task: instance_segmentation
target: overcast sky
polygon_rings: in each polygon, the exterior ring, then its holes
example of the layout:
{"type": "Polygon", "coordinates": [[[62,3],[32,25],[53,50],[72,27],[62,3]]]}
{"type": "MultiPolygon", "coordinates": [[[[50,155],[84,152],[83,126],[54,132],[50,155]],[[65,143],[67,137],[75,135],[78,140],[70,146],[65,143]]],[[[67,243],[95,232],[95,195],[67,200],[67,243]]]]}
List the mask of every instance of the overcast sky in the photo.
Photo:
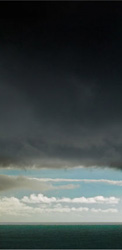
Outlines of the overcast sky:
{"type": "MultiPolygon", "coordinates": [[[[11,199],[9,190],[25,188],[34,191],[28,194],[28,201],[31,194],[35,192],[36,198],[38,201],[39,194],[46,190],[50,192],[50,196],[57,192],[65,198],[65,189],[71,200],[71,193],[85,184],[71,182],[71,183],[65,181],[57,187],[53,183],[48,181],[40,183],[39,180],[35,180],[36,170],[43,172],[43,168],[47,169],[47,178],[60,178],[60,171],[67,168],[69,173],[74,170],[76,174],[76,179],[79,179],[76,167],[82,166],[81,171],[86,171],[86,179],[90,178],[90,171],[94,171],[94,175],[92,179],[105,179],[107,170],[112,178],[107,178],[114,181],[114,174],[117,170],[118,178],[121,176],[122,162],[122,49],[122,2],[66,2],[26,2],[0,3],[0,172],[0,180],[1,204],[4,208],[4,202],[14,202],[11,200],[3,200],[3,191],[6,199],[11,199]],[[103,171],[104,176],[101,178],[99,174],[96,176],[95,171],[103,171]],[[27,171],[33,171],[32,181],[27,171]],[[53,171],[53,177],[49,171],[53,171]]],[[[13,200],[21,203],[20,208],[25,209],[24,191],[22,191],[20,200],[13,200]]],[[[77,210],[85,212],[96,213],[92,208],[86,207],[85,210],[76,206],[73,212],[77,210]]],[[[98,196],[106,197],[106,193],[102,194],[101,188],[98,196]]],[[[117,210],[106,210],[108,212],[117,212],[117,210]]],[[[113,188],[108,198],[112,196],[113,188]]],[[[59,206],[58,210],[65,209],[59,206]]],[[[79,198],[75,192],[74,197],[79,198]]],[[[19,199],[15,192],[14,196],[19,199]]],[[[114,209],[110,207],[104,209],[114,209]]],[[[104,181],[102,185],[106,185],[104,181]]],[[[93,195],[89,193],[86,195],[93,195]]],[[[58,208],[53,207],[54,210],[58,208]]]]}

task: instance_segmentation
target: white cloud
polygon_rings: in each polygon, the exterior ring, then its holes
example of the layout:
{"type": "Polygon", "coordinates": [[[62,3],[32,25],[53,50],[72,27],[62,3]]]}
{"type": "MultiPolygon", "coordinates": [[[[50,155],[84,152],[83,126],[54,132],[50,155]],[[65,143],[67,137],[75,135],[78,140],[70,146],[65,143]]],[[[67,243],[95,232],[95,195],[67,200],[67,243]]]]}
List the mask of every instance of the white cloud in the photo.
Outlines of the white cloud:
{"type": "MultiPolygon", "coordinates": [[[[0,199],[0,216],[4,215],[19,216],[31,216],[35,214],[38,215],[36,214],[48,213],[53,212],[53,213],[57,212],[62,213],[77,212],[81,212],[85,211],[86,212],[90,209],[86,207],[81,207],[77,208],[73,207],[63,206],[60,204],[59,203],[54,205],[50,207],[48,203],[44,207],[43,204],[40,208],[40,206],[33,207],[33,206],[29,204],[29,206],[22,201],[25,199],[19,200],[19,199],[14,197],[10,197],[10,198],[5,197],[0,199]]],[[[34,198],[33,195],[32,197],[34,198]]]]}
{"type": "Polygon", "coordinates": [[[81,181],[88,183],[104,183],[112,185],[122,186],[122,181],[120,180],[121,181],[117,180],[118,181],[114,180],[102,179],[84,179],[81,181]]]}
{"type": "Polygon", "coordinates": [[[89,204],[94,203],[106,203],[117,204],[119,201],[119,199],[114,197],[106,197],[108,198],[101,196],[97,196],[95,197],[89,197],[91,198],[81,197],[72,199],[68,198],[63,198],[60,200],[58,201],[60,202],[64,202],[79,203],[85,203],[89,204]]]}
{"type": "MultiPolygon", "coordinates": [[[[24,220],[24,221],[28,219],[28,220],[32,221],[36,220],[37,221],[42,220],[43,215],[47,217],[50,213],[50,216],[54,215],[57,213],[63,214],[62,215],[66,214],[70,214],[71,212],[71,216],[84,214],[85,213],[102,213],[100,214],[106,213],[110,214],[111,213],[116,213],[119,211],[115,208],[110,208],[110,207],[106,209],[96,208],[82,207],[84,206],[77,207],[77,204],[74,203],[69,204],[59,203],[55,197],[47,198],[49,197],[43,197],[43,195],[39,194],[38,196],[32,195],[28,197],[28,201],[24,196],[21,200],[15,197],[9,197],[11,198],[6,197],[0,198],[0,220],[5,217],[5,221],[6,221],[8,217],[13,218],[13,222],[15,217],[17,221],[18,220],[24,220]],[[42,203],[40,205],[40,199],[44,202],[46,201],[46,203],[42,203]],[[30,198],[31,196],[31,201],[34,200],[32,201],[34,202],[30,202],[30,198]],[[52,203],[50,203],[50,198],[51,200],[52,203]]],[[[56,217],[58,221],[58,219],[60,217],[56,217]]]]}
{"type": "Polygon", "coordinates": [[[98,212],[103,213],[117,213],[118,211],[119,210],[111,208],[107,209],[103,209],[99,208],[99,209],[92,208],[91,211],[91,212],[98,213],[98,212]]]}
{"type": "Polygon", "coordinates": [[[62,207],[59,206],[55,207],[57,206],[51,208],[47,208],[46,211],[47,212],[58,212],[63,213],[78,212],[85,212],[89,211],[89,208],[87,207],[77,207],[79,208],[74,207],[70,207],[66,206],[68,207],[64,206],[66,207],[60,206],[62,207]]]}
{"type": "Polygon", "coordinates": [[[22,202],[29,203],[48,203],[57,202],[57,199],[55,197],[47,198],[49,197],[42,195],[44,194],[39,194],[36,196],[35,194],[31,194],[30,197],[26,196],[25,195],[22,199],[21,198],[22,202]]]}
{"type": "Polygon", "coordinates": [[[29,179],[33,179],[44,182],[78,182],[93,183],[104,183],[112,185],[122,186],[122,180],[116,180],[100,179],[73,179],[67,178],[69,179],[61,178],[31,178],[29,179]]]}
{"type": "Polygon", "coordinates": [[[87,198],[85,197],[72,198],[74,199],[64,197],[62,198],[57,198],[53,197],[47,198],[49,197],[45,196],[42,194],[34,195],[36,194],[31,194],[30,197],[24,196],[22,199],[23,202],[30,203],[85,203],[90,204],[95,203],[99,203],[104,204],[102,203],[109,204],[118,204],[118,203],[120,199],[115,197],[109,197],[99,196],[87,198]]]}
{"type": "Polygon", "coordinates": [[[24,215],[28,216],[31,212],[32,214],[32,210],[33,210],[31,206],[28,206],[20,201],[20,200],[14,197],[10,197],[10,198],[5,197],[0,199],[0,215],[2,216],[4,214],[9,215],[20,216],[18,215],[22,216],[26,216],[24,215]]]}

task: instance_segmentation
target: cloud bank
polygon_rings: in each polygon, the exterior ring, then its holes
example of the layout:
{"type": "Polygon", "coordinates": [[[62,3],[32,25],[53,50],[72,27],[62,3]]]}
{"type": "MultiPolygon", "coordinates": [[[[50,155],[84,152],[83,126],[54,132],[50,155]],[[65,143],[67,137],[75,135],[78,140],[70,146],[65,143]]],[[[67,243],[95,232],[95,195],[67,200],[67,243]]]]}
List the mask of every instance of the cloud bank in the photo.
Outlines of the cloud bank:
{"type": "Polygon", "coordinates": [[[101,204],[118,204],[118,203],[120,199],[115,197],[109,197],[99,196],[87,198],[85,197],[72,198],[74,199],[63,197],[65,198],[57,198],[53,197],[49,198],[48,197],[43,195],[44,194],[38,194],[37,196],[33,194],[31,195],[29,196],[31,197],[24,196],[22,199],[23,202],[28,203],[48,203],[46,204],[55,203],[74,203],[78,204],[82,203],[91,204],[93,203],[98,204],[96,203],[101,204]]]}
{"type": "MultiPolygon", "coordinates": [[[[12,218],[20,216],[21,220],[25,217],[30,218],[41,215],[48,213],[54,214],[57,213],[71,213],[75,214],[76,213],[80,214],[85,212],[96,213],[116,213],[119,211],[115,208],[109,208],[105,209],[99,208],[91,208],[82,206],[78,207],[75,206],[75,204],[69,206],[58,203],[58,202],[49,206],[49,203],[46,203],[44,199],[40,205],[38,204],[31,204],[26,202],[24,197],[21,199],[15,198],[17,197],[13,197],[7,198],[9,197],[2,197],[4,198],[0,198],[0,221],[2,216],[13,216],[12,218]],[[35,206],[32,205],[37,205],[35,206]]],[[[30,196],[32,198],[33,195],[30,196]]],[[[45,198],[49,199],[48,197],[45,198]]],[[[30,199],[29,197],[27,198],[30,199]]],[[[92,198],[95,199],[97,198],[92,198]]]]}

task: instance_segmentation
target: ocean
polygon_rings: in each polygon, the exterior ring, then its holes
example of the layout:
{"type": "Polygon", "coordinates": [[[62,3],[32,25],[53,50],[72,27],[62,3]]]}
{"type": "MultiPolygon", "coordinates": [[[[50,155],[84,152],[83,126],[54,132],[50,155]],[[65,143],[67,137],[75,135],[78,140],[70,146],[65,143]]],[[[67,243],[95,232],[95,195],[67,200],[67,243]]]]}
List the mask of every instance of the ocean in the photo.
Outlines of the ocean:
{"type": "Polygon", "coordinates": [[[0,225],[0,249],[122,249],[122,225],[0,225]]]}

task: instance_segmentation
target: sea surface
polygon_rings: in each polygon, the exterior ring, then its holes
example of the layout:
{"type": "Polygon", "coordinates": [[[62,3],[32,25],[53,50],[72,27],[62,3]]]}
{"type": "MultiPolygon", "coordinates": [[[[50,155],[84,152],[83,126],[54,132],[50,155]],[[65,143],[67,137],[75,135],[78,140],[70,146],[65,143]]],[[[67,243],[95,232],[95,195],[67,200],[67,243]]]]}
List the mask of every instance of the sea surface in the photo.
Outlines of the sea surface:
{"type": "Polygon", "coordinates": [[[122,249],[122,225],[0,225],[0,249],[122,249]]]}

